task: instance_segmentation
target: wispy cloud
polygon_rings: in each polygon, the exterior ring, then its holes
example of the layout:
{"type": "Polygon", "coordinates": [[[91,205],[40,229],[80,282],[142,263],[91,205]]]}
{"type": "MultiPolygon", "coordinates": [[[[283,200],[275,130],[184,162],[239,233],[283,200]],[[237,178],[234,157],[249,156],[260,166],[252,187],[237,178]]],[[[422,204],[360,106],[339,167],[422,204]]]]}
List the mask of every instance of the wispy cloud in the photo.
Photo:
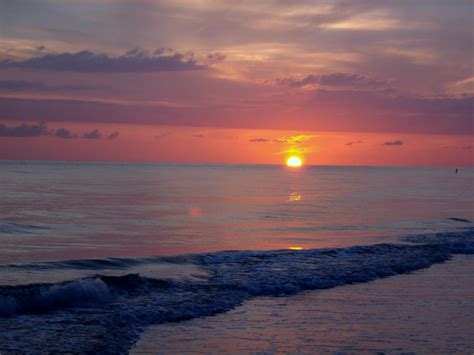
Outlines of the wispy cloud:
{"type": "Polygon", "coordinates": [[[358,141],[353,141],[345,143],[346,146],[350,146],[358,144],[362,144],[364,142],[361,140],[356,140],[358,141]]]}
{"type": "Polygon", "coordinates": [[[457,95],[474,95],[474,76],[472,76],[455,82],[449,85],[448,89],[454,94],[457,95]]]}
{"type": "Polygon", "coordinates": [[[287,78],[280,78],[276,79],[276,82],[280,84],[289,86],[290,87],[303,87],[309,85],[318,84],[319,82],[319,77],[315,75],[311,74],[301,78],[293,78],[295,77],[287,78]]]}
{"type": "Polygon", "coordinates": [[[278,143],[283,145],[285,147],[277,154],[284,155],[303,155],[311,152],[314,147],[307,144],[307,143],[312,140],[317,136],[304,134],[299,135],[285,136],[274,139],[273,138],[273,142],[278,143]]]}
{"type": "Polygon", "coordinates": [[[257,143],[262,143],[271,141],[270,139],[264,138],[253,138],[248,140],[250,141],[248,142],[257,143]]]}
{"type": "Polygon", "coordinates": [[[297,135],[277,138],[273,140],[276,143],[288,144],[295,145],[301,144],[314,138],[315,137],[311,135],[307,135],[301,134],[303,135],[297,135]]]}
{"type": "Polygon", "coordinates": [[[310,74],[306,76],[298,78],[293,77],[287,78],[280,78],[276,80],[277,83],[291,87],[296,87],[296,88],[316,85],[332,87],[356,87],[377,88],[385,86],[389,84],[389,81],[368,77],[359,74],[349,73],[332,73],[328,74],[324,74],[320,75],[310,74]]]}
{"type": "Polygon", "coordinates": [[[50,85],[40,82],[36,81],[14,80],[0,80],[0,91],[16,92],[25,91],[72,91],[83,90],[91,88],[90,86],[80,85],[50,85]]]}

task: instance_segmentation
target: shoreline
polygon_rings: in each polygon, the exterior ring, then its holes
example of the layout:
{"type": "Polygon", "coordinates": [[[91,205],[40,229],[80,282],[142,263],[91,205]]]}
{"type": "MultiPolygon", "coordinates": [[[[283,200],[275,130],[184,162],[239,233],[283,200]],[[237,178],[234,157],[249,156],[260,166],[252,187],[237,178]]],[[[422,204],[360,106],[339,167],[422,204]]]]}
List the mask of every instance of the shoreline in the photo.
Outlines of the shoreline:
{"type": "Polygon", "coordinates": [[[474,255],[455,255],[452,259],[409,274],[403,274],[359,284],[346,285],[326,290],[307,291],[293,296],[277,297],[261,297],[246,301],[243,305],[223,314],[180,322],[151,326],[142,333],[140,339],[130,350],[131,355],[154,352],[169,354],[183,351],[223,353],[229,352],[248,353],[271,352],[350,352],[418,352],[441,353],[452,352],[471,353],[474,349],[474,341],[472,337],[474,306],[474,290],[470,285],[474,263],[474,255]]]}
{"type": "MultiPolygon", "coordinates": [[[[290,303],[307,294],[309,290],[329,290],[326,292],[314,291],[322,295],[331,294],[331,289],[342,290],[375,284],[371,281],[384,279],[395,280],[395,290],[404,289],[403,278],[389,277],[399,275],[413,276],[417,270],[445,270],[441,267],[456,254],[474,254],[472,239],[474,230],[471,228],[461,231],[433,235],[418,235],[405,238],[406,244],[382,244],[323,249],[225,252],[198,254],[191,258],[165,258],[168,262],[199,267],[205,274],[194,275],[194,271],[185,269],[176,279],[156,278],[154,264],[162,265],[165,259],[117,259],[89,260],[42,264],[38,271],[54,270],[62,275],[68,266],[89,271],[89,276],[63,282],[9,286],[0,289],[0,326],[6,330],[0,348],[8,352],[26,348],[35,351],[47,347],[48,351],[126,353],[138,339],[139,346],[148,332],[159,328],[158,336],[177,325],[179,326],[223,319],[253,304],[259,305],[250,314],[262,314],[258,321],[270,330],[274,323],[273,312],[266,314],[260,311],[271,309],[284,298],[290,303]],[[81,334],[76,333],[78,324],[81,328],[81,334]],[[151,273],[147,276],[142,273],[146,270],[151,273]],[[430,268],[434,263],[442,266],[430,268]],[[112,269],[121,272],[111,274],[112,269]]],[[[308,321],[299,319],[294,326],[304,328],[284,330],[284,333],[304,333],[320,326],[308,326],[308,321]]],[[[193,336],[192,340],[208,338],[225,329],[230,329],[230,335],[234,340],[234,329],[225,322],[212,334],[193,336]]],[[[279,320],[291,319],[292,314],[307,314],[307,302],[302,302],[303,306],[287,315],[279,316],[279,320]]],[[[205,324],[197,329],[183,332],[191,334],[213,328],[205,324]]],[[[431,276],[434,281],[439,279],[452,281],[452,276],[443,277],[442,273],[431,276]]],[[[255,327],[245,323],[239,329],[252,332],[255,327]]],[[[451,302],[456,305],[462,298],[459,294],[451,302]]],[[[314,339],[310,336],[303,340],[310,344],[314,339]]],[[[241,324],[242,320],[237,319],[229,324],[241,324]]],[[[407,313],[415,314],[419,311],[414,308],[407,313]]],[[[163,343],[151,346],[163,349],[163,343]]],[[[329,317],[340,312],[328,311],[329,317]]],[[[445,285],[443,289],[452,289],[453,285],[445,285]]],[[[355,310],[349,310],[342,314],[352,314],[355,310]]],[[[180,352],[174,347],[169,353],[180,352]]],[[[261,333],[258,342],[266,337],[261,333]]],[[[253,321],[249,315],[245,321],[253,321]]],[[[473,275],[467,273],[468,281],[473,275]]],[[[28,272],[33,270],[25,265],[28,272]]],[[[474,265],[469,265],[469,273],[474,265]]],[[[430,314],[437,315],[433,309],[430,314]]]]}

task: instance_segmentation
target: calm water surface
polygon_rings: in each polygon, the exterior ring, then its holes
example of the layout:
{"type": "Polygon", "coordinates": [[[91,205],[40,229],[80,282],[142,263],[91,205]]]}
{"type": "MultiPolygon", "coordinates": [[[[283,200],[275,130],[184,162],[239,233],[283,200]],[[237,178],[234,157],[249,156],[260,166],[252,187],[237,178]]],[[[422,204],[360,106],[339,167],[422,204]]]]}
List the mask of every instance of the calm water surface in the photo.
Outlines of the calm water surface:
{"type": "Polygon", "coordinates": [[[392,240],[398,236],[464,227],[464,223],[449,218],[473,219],[473,170],[463,168],[457,175],[451,168],[306,167],[294,170],[277,166],[138,164],[39,162],[16,162],[2,161],[0,165],[0,263],[22,263],[36,261],[124,256],[169,255],[225,250],[285,249],[291,247],[315,248],[369,244],[392,240]]]}

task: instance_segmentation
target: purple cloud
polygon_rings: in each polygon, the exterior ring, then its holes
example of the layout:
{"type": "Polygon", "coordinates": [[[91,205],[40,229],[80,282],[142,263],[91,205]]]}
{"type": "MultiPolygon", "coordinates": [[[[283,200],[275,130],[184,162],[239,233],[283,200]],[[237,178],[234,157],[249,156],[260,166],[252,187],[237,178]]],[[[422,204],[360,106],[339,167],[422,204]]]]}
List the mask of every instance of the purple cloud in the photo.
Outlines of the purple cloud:
{"type": "Polygon", "coordinates": [[[55,131],[54,132],[54,136],[65,139],[68,139],[77,138],[77,134],[72,133],[70,130],[64,128],[60,128],[55,131]]]}
{"type": "MultiPolygon", "coordinates": [[[[65,139],[85,138],[88,139],[103,139],[103,134],[97,129],[87,132],[82,135],[73,132],[65,128],[49,129],[46,123],[30,124],[23,123],[16,126],[8,126],[0,123],[0,137],[31,137],[50,136],[65,139]]],[[[120,132],[116,131],[108,135],[106,139],[115,139],[120,136],[120,132]]]]}
{"type": "Polygon", "coordinates": [[[222,62],[224,59],[225,61],[226,56],[218,52],[210,54],[207,57],[207,62],[210,64],[214,64],[222,62]]]}
{"type": "Polygon", "coordinates": [[[319,78],[319,84],[327,86],[361,86],[376,87],[383,86],[389,83],[386,81],[376,79],[363,76],[358,74],[338,73],[333,73],[326,75],[321,75],[319,78]]]}
{"type": "Polygon", "coordinates": [[[101,139],[102,137],[102,133],[97,129],[96,129],[89,132],[84,133],[82,136],[82,138],[89,139],[101,139]]]}
{"type": "Polygon", "coordinates": [[[138,105],[116,102],[109,103],[89,101],[85,99],[72,100],[66,99],[44,99],[0,98],[0,119],[12,119],[19,120],[37,117],[44,121],[69,122],[133,123],[140,124],[154,124],[175,126],[253,128],[266,129],[275,127],[276,122],[282,122],[281,128],[288,129],[323,130],[362,132],[415,133],[473,134],[472,109],[474,97],[450,98],[434,98],[395,96],[365,91],[331,90],[316,90],[305,94],[304,100],[294,104],[289,97],[284,107],[294,108],[293,120],[282,119],[282,113],[276,109],[269,114],[260,107],[244,108],[223,104],[198,107],[169,107],[144,104],[138,105]]]}
{"type": "Polygon", "coordinates": [[[53,133],[48,129],[47,125],[43,123],[30,125],[26,124],[22,124],[15,126],[10,127],[0,123],[0,136],[7,137],[35,137],[49,135],[53,133]]]}
{"type": "MultiPolygon", "coordinates": [[[[0,62],[0,69],[5,68],[19,68],[43,70],[58,71],[85,72],[102,72],[106,73],[119,72],[149,72],[201,70],[208,68],[206,65],[198,63],[192,52],[187,54],[177,53],[163,54],[160,52],[151,54],[145,51],[137,50],[132,50],[121,56],[110,56],[106,54],[96,53],[85,50],[80,52],[71,53],[47,54],[43,56],[22,60],[7,59],[0,62]]],[[[223,57],[217,54],[213,54],[208,60],[214,62],[223,60],[223,57]]]]}
{"type": "Polygon", "coordinates": [[[395,140],[393,141],[388,141],[383,143],[382,145],[385,146],[400,146],[404,144],[405,143],[401,140],[395,140]]]}
{"type": "Polygon", "coordinates": [[[276,79],[277,83],[291,87],[302,87],[308,85],[316,84],[319,83],[319,77],[312,74],[309,75],[300,79],[292,78],[288,78],[276,79]]]}

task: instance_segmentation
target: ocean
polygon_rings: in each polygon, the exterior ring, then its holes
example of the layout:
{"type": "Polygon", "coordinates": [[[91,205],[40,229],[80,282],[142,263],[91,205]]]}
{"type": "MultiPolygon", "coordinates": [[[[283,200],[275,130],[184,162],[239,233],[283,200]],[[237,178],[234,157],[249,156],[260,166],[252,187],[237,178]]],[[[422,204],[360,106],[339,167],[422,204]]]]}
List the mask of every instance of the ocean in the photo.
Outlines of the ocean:
{"type": "Polygon", "coordinates": [[[426,268],[452,258],[474,253],[474,188],[474,169],[463,168],[457,173],[451,168],[364,167],[309,166],[298,169],[269,165],[205,165],[0,161],[0,351],[111,353],[126,353],[148,328],[206,317],[225,317],[249,302],[271,304],[276,296],[293,298],[310,290],[346,289],[349,284],[362,283],[426,268]]]}

